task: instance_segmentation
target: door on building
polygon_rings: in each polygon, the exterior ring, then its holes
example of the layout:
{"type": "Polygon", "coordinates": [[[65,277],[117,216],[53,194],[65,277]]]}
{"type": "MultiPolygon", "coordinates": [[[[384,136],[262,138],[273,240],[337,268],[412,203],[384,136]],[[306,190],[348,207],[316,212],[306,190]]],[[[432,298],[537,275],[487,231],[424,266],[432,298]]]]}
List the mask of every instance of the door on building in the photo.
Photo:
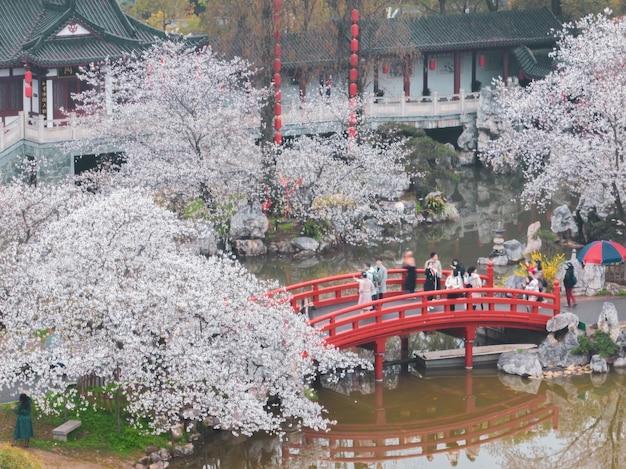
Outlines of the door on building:
{"type": "Polygon", "coordinates": [[[88,89],[88,84],[74,77],[56,77],[53,81],[53,119],[62,119],[67,117],[65,113],[70,112],[76,109],[76,104],[72,96],[73,94],[82,92],[88,89]]]}

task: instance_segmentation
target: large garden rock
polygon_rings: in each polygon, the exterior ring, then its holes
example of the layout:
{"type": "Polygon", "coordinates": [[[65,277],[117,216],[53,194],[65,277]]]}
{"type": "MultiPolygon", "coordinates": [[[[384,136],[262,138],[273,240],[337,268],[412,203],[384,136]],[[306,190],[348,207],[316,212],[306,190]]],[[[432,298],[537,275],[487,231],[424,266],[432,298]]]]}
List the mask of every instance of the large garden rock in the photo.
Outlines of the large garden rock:
{"type": "Polygon", "coordinates": [[[590,363],[590,368],[593,373],[608,373],[608,365],[605,359],[600,356],[596,354],[592,356],[590,363]]]}
{"type": "Polygon", "coordinates": [[[602,310],[598,319],[598,330],[606,333],[610,336],[613,341],[616,341],[620,333],[620,328],[617,310],[613,303],[605,302],[603,305],[602,310]]]}
{"type": "Polygon", "coordinates": [[[541,221],[537,221],[531,224],[530,224],[527,230],[527,244],[525,250],[525,254],[530,254],[536,251],[540,251],[542,246],[542,242],[540,238],[536,237],[537,232],[541,229],[541,221]]]}
{"type": "Polygon", "coordinates": [[[509,261],[514,263],[521,261],[524,257],[524,246],[519,240],[513,239],[504,242],[503,247],[507,257],[508,257],[509,261]]]}
{"type": "Polygon", "coordinates": [[[542,376],[543,369],[540,361],[536,353],[512,351],[503,353],[500,357],[497,364],[497,369],[506,373],[524,376],[530,376],[537,377],[542,376]]]}
{"type": "Polygon", "coordinates": [[[570,331],[574,332],[578,329],[579,319],[575,314],[568,312],[563,312],[548,320],[546,327],[547,332],[556,332],[562,330],[566,328],[570,331]]]}
{"type": "Polygon", "coordinates": [[[554,209],[551,216],[551,230],[558,235],[562,239],[569,239],[576,236],[578,233],[578,229],[571,211],[567,205],[563,204],[554,209]]]}
{"type": "Polygon", "coordinates": [[[544,367],[567,367],[572,365],[579,366],[588,364],[590,358],[585,354],[572,354],[571,351],[578,347],[578,333],[569,329],[558,341],[551,332],[542,343],[538,346],[538,357],[544,367]]]}
{"type": "Polygon", "coordinates": [[[269,222],[266,216],[261,209],[261,205],[257,200],[250,203],[246,201],[240,201],[236,214],[231,218],[230,227],[230,236],[232,240],[241,239],[263,239],[269,227],[269,222]]]}
{"type": "Polygon", "coordinates": [[[233,249],[236,254],[243,257],[253,257],[257,256],[266,255],[267,249],[262,240],[258,239],[237,239],[233,241],[233,249]]]}
{"type": "Polygon", "coordinates": [[[298,251],[310,251],[315,252],[319,247],[319,242],[312,238],[302,236],[292,239],[290,243],[294,248],[294,249],[298,251]]]}

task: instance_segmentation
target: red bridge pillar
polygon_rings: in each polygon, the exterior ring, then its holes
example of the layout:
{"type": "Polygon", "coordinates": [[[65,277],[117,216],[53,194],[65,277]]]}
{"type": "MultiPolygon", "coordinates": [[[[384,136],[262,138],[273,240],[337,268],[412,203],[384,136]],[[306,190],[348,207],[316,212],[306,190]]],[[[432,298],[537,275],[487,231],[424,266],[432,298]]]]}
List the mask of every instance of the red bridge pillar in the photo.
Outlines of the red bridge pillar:
{"type": "Polygon", "coordinates": [[[374,351],[375,363],[374,361],[375,381],[383,381],[383,360],[385,351],[386,343],[386,339],[378,339],[375,343],[374,351]]]}
{"type": "Polygon", "coordinates": [[[465,335],[464,339],[465,345],[465,368],[469,370],[473,368],[473,344],[475,340],[476,336],[476,327],[465,327],[465,335]]]}

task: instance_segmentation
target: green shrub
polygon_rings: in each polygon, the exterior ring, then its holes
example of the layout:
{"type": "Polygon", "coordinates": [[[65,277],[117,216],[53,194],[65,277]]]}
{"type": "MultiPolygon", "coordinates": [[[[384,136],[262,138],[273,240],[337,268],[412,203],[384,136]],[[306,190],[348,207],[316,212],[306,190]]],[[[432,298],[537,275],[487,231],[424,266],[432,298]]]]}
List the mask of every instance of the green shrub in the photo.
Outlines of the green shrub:
{"type": "Polygon", "coordinates": [[[585,354],[590,356],[598,354],[603,358],[609,357],[615,354],[619,350],[619,346],[611,339],[610,335],[602,331],[597,330],[593,336],[589,337],[582,335],[578,337],[579,346],[570,352],[574,354],[585,354]]]}

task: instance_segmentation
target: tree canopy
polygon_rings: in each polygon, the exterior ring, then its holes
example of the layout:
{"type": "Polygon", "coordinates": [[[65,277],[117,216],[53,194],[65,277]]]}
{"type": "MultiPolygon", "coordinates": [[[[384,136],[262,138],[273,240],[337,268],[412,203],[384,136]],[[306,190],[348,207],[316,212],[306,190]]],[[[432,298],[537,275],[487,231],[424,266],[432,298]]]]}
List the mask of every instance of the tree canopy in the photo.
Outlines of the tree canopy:
{"type": "MultiPolygon", "coordinates": [[[[322,337],[293,312],[285,297],[266,297],[262,294],[277,286],[259,281],[237,263],[223,256],[202,257],[189,246],[195,235],[193,228],[156,204],[139,189],[118,189],[95,194],[79,191],[69,183],[52,189],[32,188],[19,184],[0,189],[0,203],[5,207],[33,206],[19,201],[22,194],[43,207],[28,219],[41,222],[31,237],[16,236],[2,245],[0,309],[4,328],[0,340],[3,359],[0,365],[0,387],[24,386],[35,399],[52,393],[61,402],[74,396],[67,388],[67,381],[92,374],[105,379],[109,392],[124,395],[129,423],[156,432],[165,431],[182,419],[198,423],[212,418],[217,428],[248,434],[258,431],[281,432],[286,422],[322,429],[328,424],[319,405],[308,399],[306,390],[315,373],[368,365],[350,354],[326,347],[322,337]],[[56,204],[73,206],[71,211],[53,209],[56,204]]],[[[33,223],[8,217],[15,232],[24,232],[24,227],[33,223]]],[[[44,410],[53,411],[46,398],[39,401],[44,410]]]]}
{"type": "Polygon", "coordinates": [[[544,79],[535,81],[525,88],[499,85],[496,93],[502,124],[501,137],[493,142],[487,159],[494,168],[521,168],[527,181],[521,197],[527,202],[545,206],[558,191],[564,189],[593,202],[599,209],[614,204],[620,217],[624,219],[623,199],[626,186],[626,168],[624,164],[626,137],[626,116],[623,111],[626,103],[626,23],[623,18],[612,19],[605,14],[589,15],[574,24],[567,24],[558,35],[558,49],[553,53],[558,67],[544,79]]]}

